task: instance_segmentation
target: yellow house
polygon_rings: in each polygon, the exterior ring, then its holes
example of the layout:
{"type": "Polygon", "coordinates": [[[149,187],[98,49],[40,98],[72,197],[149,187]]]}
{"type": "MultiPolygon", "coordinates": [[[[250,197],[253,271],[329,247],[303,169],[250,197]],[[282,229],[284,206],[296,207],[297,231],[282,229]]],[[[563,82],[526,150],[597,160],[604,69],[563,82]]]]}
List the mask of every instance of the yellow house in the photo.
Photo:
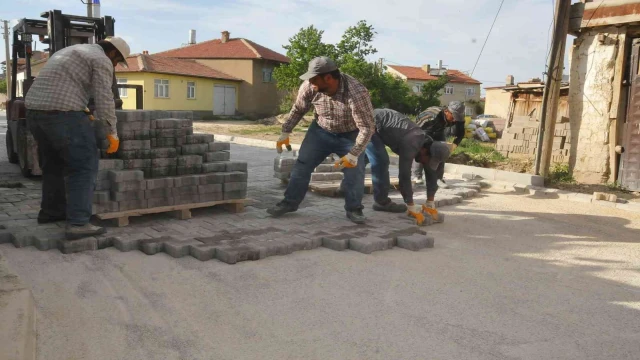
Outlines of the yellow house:
{"type": "MultiPolygon", "coordinates": [[[[239,87],[241,80],[230,75],[198,63],[194,60],[162,57],[145,54],[132,55],[127,59],[128,69],[120,65],[116,66],[116,76],[118,84],[137,85],[143,85],[143,108],[155,110],[190,110],[201,117],[211,115],[229,116],[236,115],[239,105],[239,87]]],[[[136,109],[136,89],[120,89],[120,96],[123,101],[123,109],[136,109]]]]}

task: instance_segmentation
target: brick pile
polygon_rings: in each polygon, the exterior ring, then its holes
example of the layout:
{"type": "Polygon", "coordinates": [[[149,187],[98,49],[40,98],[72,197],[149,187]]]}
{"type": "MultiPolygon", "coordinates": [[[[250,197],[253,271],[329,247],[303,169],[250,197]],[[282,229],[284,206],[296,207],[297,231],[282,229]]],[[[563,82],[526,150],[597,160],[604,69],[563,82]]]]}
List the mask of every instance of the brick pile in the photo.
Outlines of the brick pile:
{"type": "MultiPolygon", "coordinates": [[[[326,158],[324,162],[317,167],[315,169],[311,176],[311,182],[336,181],[341,181],[344,176],[342,170],[334,167],[335,163],[339,158],[336,154],[332,154],[326,158]]],[[[289,179],[297,158],[294,152],[293,156],[286,155],[282,156],[277,156],[274,160],[274,177],[281,180],[285,181],[289,179]]],[[[365,174],[370,174],[371,170],[368,164],[365,170],[365,174]]]]}
{"type": "Polygon", "coordinates": [[[193,134],[192,114],[188,112],[148,111],[117,111],[120,146],[116,154],[107,155],[108,141],[103,142],[99,151],[101,156],[94,197],[94,214],[194,203],[246,198],[247,190],[247,163],[230,160],[230,143],[215,142],[212,134],[193,134]]]}
{"type": "MultiPolygon", "coordinates": [[[[540,123],[534,118],[527,116],[514,116],[511,126],[507,128],[503,131],[502,138],[497,141],[496,149],[506,157],[529,156],[535,155],[536,151],[540,123]]],[[[555,163],[567,163],[569,159],[569,151],[571,144],[570,127],[569,118],[562,117],[556,122],[551,161],[555,163]]]]}

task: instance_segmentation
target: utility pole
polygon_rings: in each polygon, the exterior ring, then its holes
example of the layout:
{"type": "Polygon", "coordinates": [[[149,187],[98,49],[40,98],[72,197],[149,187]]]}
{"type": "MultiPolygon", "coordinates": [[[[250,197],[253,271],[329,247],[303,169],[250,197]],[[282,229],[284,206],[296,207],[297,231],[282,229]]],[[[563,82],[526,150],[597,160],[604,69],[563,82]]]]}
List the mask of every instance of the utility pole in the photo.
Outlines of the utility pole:
{"type": "Polygon", "coordinates": [[[9,49],[9,32],[8,21],[4,19],[3,24],[4,29],[5,51],[6,62],[5,73],[5,78],[7,85],[7,97],[9,97],[11,93],[11,59],[9,49]]]}
{"type": "Polygon", "coordinates": [[[535,170],[535,174],[545,177],[548,175],[551,160],[555,127],[556,122],[561,83],[563,72],[565,47],[568,30],[571,0],[556,0],[553,38],[551,52],[549,59],[547,80],[544,89],[536,154],[535,170]]]}

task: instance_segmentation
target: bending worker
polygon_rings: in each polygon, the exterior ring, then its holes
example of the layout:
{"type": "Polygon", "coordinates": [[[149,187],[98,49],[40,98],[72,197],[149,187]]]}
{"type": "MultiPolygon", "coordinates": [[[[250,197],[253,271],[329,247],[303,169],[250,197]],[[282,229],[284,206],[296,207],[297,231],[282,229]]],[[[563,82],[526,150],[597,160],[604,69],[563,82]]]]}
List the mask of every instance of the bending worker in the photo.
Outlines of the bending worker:
{"type": "MultiPolygon", "coordinates": [[[[465,134],[465,120],[464,122],[465,105],[459,101],[451,101],[447,107],[430,107],[420,113],[416,118],[416,124],[429,136],[435,141],[439,141],[446,142],[445,130],[455,126],[454,134],[455,138],[451,150],[452,152],[458,146],[463,139],[465,134]]],[[[422,179],[422,168],[416,165],[414,168],[414,176],[418,179],[422,179]]],[[[438,180],[443,182],[444,168],[443,162],[438,170],[438,180]]]]}
{"type": "Polygon", "coordinates": [[[110,125],[108,154],[117,151],[119,144],[116,127],[115,105],[112,90],[114,67],[119,63],[125,63],[130,51],[128,44],[120,37],[111,37],[94,44],[82,44],[67,47],[55,53],[47,62],[36,78],[26,97],[27,117],[30,129],[37,143],[43,178],[41,209],[38,216],[38,224],[67,220],[66,237],[70,240],[102,234],[105,230],[89,223],[92,212],[92,204],[99,159],[93,122],[85,111],[90,98],[94,97],[96,117],[110,125]]]}
{"type": "Polygon", "coordinates": [[[427,136],[421,128],[404,115],[396,111],[388,109],[375,109],[374,116],[376,131],[366,149],[366,154],[371,164],[372,179],[374,190],[374,201],[373,209],[377,211],[398,212],[407,211],[409,216],[415,217],[417,225],[422,225],[424,218],[423,212],[429,213],[437,222],[438,218],[435,208],[435,195],[438,189],[437,180],[437,170],[450,155],[450,147],[444,142],[434,141],[431,137],[427,136]],[[399,188],[404,200],[405,204],[397,204],[391,201],[388,195],[390,186],[389,173],[389,157],[385,147],[386,145],[399,156],[399,188]],[[427,182],[427,201],[421,206],[414,204],[411,177],[411,168],[414,161],[425,171],[427,182]]]}
{"type": "Polygon", "coordinates": [[[300,77],[304,81],[299,90],[298,95],[287,121],[283,124],[282,133],[277,143],[277,150],[281,153],[283,145],[289,146],[289,135],[303,116],[313,105],[315,118],[308,130],[300,148],[283,200],[266,211],[276,217],[296,210],[306,195],[312,173],[332,152],[342,157],[336,165],[343,168],[345,190],[345,208],[347,217],[355,223],[361,224],[366,220],[363,214],[362,200],[364,189],[364,151],[375,130],[372,106],[369,93],[365,86],[349,75],[341,74],[335,63],[327,57],[319,57],[310,61],[308,71],[300,77]]]}

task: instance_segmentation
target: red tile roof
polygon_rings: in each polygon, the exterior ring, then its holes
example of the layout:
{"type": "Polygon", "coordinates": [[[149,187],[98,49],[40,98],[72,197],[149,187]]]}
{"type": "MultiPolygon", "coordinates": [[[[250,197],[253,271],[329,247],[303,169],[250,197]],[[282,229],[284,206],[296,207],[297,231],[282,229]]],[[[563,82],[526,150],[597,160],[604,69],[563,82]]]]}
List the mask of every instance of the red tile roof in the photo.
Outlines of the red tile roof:
{"type": "Polygon", "coordinates": [[[119,73],[136,72],[147,72],[179,75],[237,81],[242,81],[240,79],[198,63],[194,60],[173,58],[142,54],[137,54],[127,58],[128,68],[118,65],[115,71],[119,73]]]}
{"type": "Polygon", "coordinates": [[[263,59],[275,61],[283,63],[288,63],[291,61],[287,57],[274,51],[248,40],[240,38],[235,38],[222,43],[220,39],[214,39],[191,45],[154,54],[163,57],[213,59],[263,59]]]}
{"type": "MultiPolygon", "coordinates": [[[[437,79],[437,77],[426,72],[421,67],[405,66],[391,65],[387,66],[406,76],[409,80],[422,80],[426,81],[433,80],[437,79]]],[[[479,84],[482,83],[457,70],[447,69],[447,75],[450,79],[449,82],[454,83],[479,84]]]]}

